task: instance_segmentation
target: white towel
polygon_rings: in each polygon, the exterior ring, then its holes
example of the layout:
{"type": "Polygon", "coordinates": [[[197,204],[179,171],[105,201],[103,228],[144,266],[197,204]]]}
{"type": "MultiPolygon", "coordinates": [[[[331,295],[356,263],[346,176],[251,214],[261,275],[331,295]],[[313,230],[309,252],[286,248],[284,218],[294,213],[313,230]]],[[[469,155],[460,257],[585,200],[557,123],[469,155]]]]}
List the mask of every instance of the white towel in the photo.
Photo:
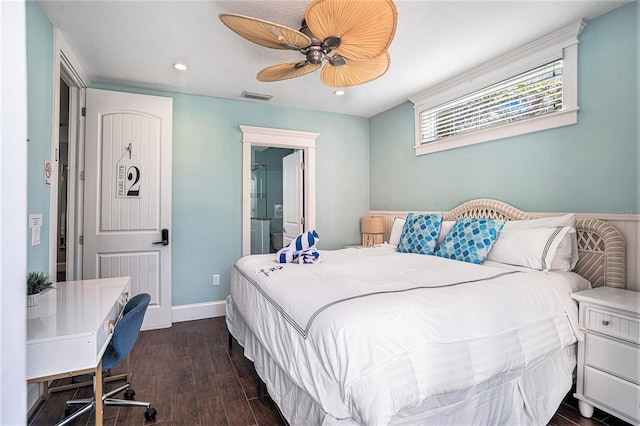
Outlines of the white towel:
{"type": "Polygon", "coordinates": [[[306,264],[320,262],[320,254],[315,247],[315,245],[319,239],[318,233],[314,230],[307,231],[292,240],[288,246],[280,250],[276,254],[276,260],[280,263],[287,263],[296,262],[306,264]]]}

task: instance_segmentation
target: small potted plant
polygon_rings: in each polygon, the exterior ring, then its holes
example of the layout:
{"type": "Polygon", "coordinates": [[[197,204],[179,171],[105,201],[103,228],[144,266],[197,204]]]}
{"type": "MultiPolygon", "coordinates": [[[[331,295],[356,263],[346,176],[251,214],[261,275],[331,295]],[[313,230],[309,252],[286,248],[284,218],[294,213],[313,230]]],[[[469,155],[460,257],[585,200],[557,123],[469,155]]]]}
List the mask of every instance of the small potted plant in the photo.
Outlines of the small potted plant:
{"type": "Polygon", "coordinates": [[[50,279],[49,275],[42,272],[35,272],[33,271],[28,273],[27,278],[27,307],[37,306],[39,303],[39,294],[44,290],[49,287],[53,284],[50,279]]]}

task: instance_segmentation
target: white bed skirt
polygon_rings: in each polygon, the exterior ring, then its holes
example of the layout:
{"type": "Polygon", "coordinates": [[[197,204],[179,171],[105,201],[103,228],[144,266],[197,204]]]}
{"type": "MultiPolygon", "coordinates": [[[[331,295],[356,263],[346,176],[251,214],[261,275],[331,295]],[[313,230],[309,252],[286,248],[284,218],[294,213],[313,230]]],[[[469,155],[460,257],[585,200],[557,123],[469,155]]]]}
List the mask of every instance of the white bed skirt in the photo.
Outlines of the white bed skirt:
{"type": "MultiPolygon", "coordinates": [[[[391,420],[390,425],[444,424],[457,425],[536,425],[548,423],[571,388],[576,361],[576,345],[575,343],[531,366],[518,377],[511,377],[507,380],[499,377],[474,388],[429,399],[418,406],[403,410],[391,420]]],[[[226,307],[226,319],[228,330],[244,349],[244,355],[253,362],[257,373],[266,384],[268,392],[290,425],[356,425],[352,418],[337,419],[327,413],[302,389],[295,384],[272,358],[262,344],[251,331],[241,316],[234,310],[232,298],[228,296],[226,307]]]]}

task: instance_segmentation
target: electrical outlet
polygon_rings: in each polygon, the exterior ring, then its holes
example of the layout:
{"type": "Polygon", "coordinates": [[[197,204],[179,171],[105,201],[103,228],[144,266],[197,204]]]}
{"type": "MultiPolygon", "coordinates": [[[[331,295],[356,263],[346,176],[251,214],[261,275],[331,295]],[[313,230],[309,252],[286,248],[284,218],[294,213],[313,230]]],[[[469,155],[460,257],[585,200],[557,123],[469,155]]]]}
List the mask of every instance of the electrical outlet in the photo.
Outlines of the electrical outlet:
{"type": "Polygon", "coordinates": [[[218,274],[214,274],[212,278],[212,285],[214,286],[218,286],[220,283],[220,275],[218,274]]]}

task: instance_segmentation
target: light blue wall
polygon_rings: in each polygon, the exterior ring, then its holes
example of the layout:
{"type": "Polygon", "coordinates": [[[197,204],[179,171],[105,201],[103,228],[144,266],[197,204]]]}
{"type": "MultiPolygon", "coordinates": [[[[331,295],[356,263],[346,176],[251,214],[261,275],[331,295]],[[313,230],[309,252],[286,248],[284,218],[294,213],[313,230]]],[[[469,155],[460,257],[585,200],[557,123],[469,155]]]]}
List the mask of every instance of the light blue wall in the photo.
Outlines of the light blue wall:
{"type": "Polygon", "coordinates": [[[99,85],[94,86],[98,88],[173,97],[173,132],[172,269],[173,305],[178,305],[224,299],[229,291],[230,271],[234,261],[241,255],[242,137],[239,125],[268,127],[321,133],[316,143],[317,230],[320,236],[319,247],[325,249],[339,248],[359,241],[358,219],[367,213],[369,206],[368,184],[369,180],[368,146],[369,138],[369,122],[366,118],[209,97],[99,85]],[[211,286],[211,275],[215,273],[221,274],[221,287],[211,286]]]}
{"type": "Polygon", "coordinates": [[[591,21],[580,36],[579,55],[579,121],[577,125],[416,157],[412,147],[414,143],[414,119],[413,104],[407,102],[370,119],[371,193],[371,209],[428,209],[445,210],[472,198],[484,197],[504,200],[524,210],[561,212],[640,213],[639,195],[638,84],[638,3],[634,2],[591,21]]]}
{"type": "MultiPolygon", "coordinates": [[[[50,188],[44,185],[44,161],[51,160],[52,138],[52,115],[53,92],[53,27],[37,2],[33,1],[26,1],[27,48],[28,120],[28,162],[29,166],[28,181],[28,213],[33,214],[41,213],[43,217],[43,226],[41,230],[41,245],[31,247],[31,231],[27,229],[28,253],[28,271],[48,271],[49,265],[49,220],[50,188]]],[[[25,229],[28,221],[25,217],[25,229]]]]}

